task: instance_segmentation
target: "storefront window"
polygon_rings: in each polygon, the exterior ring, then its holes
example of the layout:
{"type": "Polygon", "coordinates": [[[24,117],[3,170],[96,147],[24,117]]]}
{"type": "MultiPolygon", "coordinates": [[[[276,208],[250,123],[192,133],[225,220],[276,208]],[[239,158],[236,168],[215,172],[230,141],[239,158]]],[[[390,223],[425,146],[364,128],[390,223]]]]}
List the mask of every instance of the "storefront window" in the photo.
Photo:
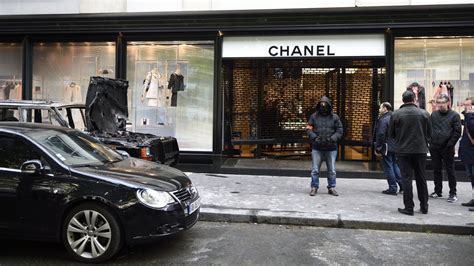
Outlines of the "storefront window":
{"type": "Polygon", "coordinates": [[[395,41],[395,55],[394,98],[395,108],[397,108],[402,104],[401,97],[402,93],[412,82],[416,82],[424,87],[426,105],[425,109],[431,113],[435,108],[430,102],[436,98],[436,96],[442,93],[447,93],[452,100],[452,109],[460,113],[463,109],[462,104],[465,98],[469,96],[474,96],[474,38],[466,38],[445,37],[441,38],[397,38],[395,41]]]}
{"type": "Polygon", "coordinates": [[[50,100],[59,101],[65,103],[85,103],[85,98],[89,82],[91,76],[101,76],[115,78],[115,42],[64,42],[62,43],[38,43],[34,44],[33,53],[33,99],[42,100],[50,100]]]}
{"type": "Polygon", "coordinates": [[[22,99],[22,48],[21,43],[0,43],[0,100],[11,99],[22,99]]]}
{"type": "Polygon", "coordinates": [[[130,83],[129,104],[130,121],[132,125],[132,130],[139,132],[165,136],[175,136],[178,140],[180,150],[189,151],[212,151],[213,135],[213,99],[214,77],[214,48],[213,41],[174,41],[172,42],[129,42],[127,50],[127,78],[130,83]]]}

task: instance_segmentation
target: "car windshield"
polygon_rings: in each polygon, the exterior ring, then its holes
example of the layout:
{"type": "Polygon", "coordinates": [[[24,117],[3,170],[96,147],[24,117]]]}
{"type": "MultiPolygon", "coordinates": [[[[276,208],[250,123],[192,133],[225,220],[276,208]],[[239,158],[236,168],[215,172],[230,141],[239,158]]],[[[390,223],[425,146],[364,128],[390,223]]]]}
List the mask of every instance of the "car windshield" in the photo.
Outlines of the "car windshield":
{"type": "Polygon", "coordinates": [[[121,155],[111,149],[93,138],[77,131],[61,132],[54,130],[46,130],[42,131],[32,131],[25,134],[34,139],[39,144],[47,149],[58,158],[65,163],[70,166],[102,165],[108,163],[120,161],[123,159],[121,155]]]}

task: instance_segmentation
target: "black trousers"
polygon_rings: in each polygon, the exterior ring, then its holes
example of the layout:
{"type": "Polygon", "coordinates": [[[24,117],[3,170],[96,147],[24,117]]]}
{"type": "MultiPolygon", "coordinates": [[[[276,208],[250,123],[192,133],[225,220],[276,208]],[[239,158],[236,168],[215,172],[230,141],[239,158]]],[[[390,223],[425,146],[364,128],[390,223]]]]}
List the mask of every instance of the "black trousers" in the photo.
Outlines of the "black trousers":
{"type": "Polygon", "coordinates": [[[442,194],[443,183],[443,178],[442,169],[444,165],[446,171],[450,190],[449,193],[451,195],[456,195],[456,180],[455,173],[454,158],[455,152],[454,147],[449,149],[431,149],[430,152],[434,170],[433,174],[435,189],[434,191],[438,194],[442,194]]]}
{"type": "Polygon", "coordinates": [[[404,192],[403,197],[404,204],[406,209],[410,210],[414,210],[413,192],[412,181],[414,175],[416,183],[418,198],[420,202],[420,208],[424,209],[428,209],[428,194],[425,171],[426,161],[426,154],[397,154],[398,163],[400,168],[402,179],[404,192]]]}

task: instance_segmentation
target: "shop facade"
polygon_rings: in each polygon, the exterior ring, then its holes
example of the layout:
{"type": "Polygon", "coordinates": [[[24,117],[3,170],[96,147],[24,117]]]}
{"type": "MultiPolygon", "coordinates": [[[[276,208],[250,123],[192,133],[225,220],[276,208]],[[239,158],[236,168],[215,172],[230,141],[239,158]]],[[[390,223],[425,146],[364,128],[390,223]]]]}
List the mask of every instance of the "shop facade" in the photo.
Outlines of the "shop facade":
{"type": "Polygon", "coordinates": [[[387,7],[379,8],[338,8],[289,11],[281,10],[250,12],[198,12],[109,15],[1,16],[0,33],[0,99],[44,99],[65,102],[83,102],[90,76],[102,76],[129,80],[129,128],[134,131],[173,136],[179,140],[182,162],[209,164],[218,169],[226,158],[309,156],[304,126],[318,99],[325,94],[331,98],[334,110],[343,119],[345,134],[339,152],[339,160],[373,161],[371,146],[372,130],[381,101],[390,101],[396,107],[401,104],[400,95],[411,82],[418,82],[425,88],[426,108],[431,113],[430,101],[439,93],[439,84],[450,83],[453,109],[460,112],[463,99],[474,94],[474,20],[470,14],[474,13],[473,5],[454,5],[450,6],[387,7]]]}

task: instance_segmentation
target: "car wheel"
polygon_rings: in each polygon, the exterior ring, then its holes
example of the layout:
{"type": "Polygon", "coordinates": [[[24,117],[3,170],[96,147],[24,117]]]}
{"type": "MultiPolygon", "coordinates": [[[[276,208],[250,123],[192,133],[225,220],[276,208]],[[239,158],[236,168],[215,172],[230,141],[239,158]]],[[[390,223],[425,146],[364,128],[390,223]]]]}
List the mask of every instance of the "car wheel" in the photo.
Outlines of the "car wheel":
{"type": "Polygon", "coordinates": [[[121,233],[119,225],[116,219],[106,207],[93,203],[86,203],[73,208],[67,215],[63,225],[62,236],[63,243],[70,255],[80,262],[95,263],[102,262],[111,258],[118,252],[121,246],[121,233]]]}

